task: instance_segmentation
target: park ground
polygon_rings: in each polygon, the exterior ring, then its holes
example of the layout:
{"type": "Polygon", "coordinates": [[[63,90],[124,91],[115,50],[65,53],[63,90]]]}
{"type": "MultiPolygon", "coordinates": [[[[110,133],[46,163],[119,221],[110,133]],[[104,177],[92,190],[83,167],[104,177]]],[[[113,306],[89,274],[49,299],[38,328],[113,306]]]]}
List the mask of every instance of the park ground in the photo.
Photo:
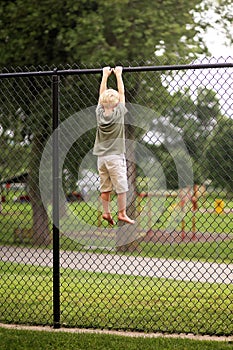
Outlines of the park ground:
{"type": "Polygon", "coordinates": [[[232,348],[233,337],[195,336],[191,334],[186,335],[182,334],[177,334],[169,335],[158,333],[149,333],[127,332],[81,329],[63,328],[55,330],[49,327],[26,326],[20,325],[6,325],[0,324],[0,337],[3,341],[0,342],[0,350],[30,350],[34,348],[38,350],[72,350],[120,350],[157,350],[212,350],[223,350],[232,348]]]}

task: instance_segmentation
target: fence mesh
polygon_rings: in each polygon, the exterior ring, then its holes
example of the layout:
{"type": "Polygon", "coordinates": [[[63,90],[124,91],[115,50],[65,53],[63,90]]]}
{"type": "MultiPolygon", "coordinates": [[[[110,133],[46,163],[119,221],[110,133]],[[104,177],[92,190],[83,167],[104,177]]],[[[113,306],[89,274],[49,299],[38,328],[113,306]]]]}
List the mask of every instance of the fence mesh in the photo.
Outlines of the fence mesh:
{"type": "MultiPolygon", "coordinates": [[[[62,69],[76,69],[81,67],[59,67],[59,109],[60,125],[57,131],[59,145],[56,151],[59,159],[59,222],[54,224],[59,228],[60,281],[60,323],[65,326],[132,330],[227,335],[233,334],[232,272],[233,230],[232,220],[233,216],[232,185],[233,137],[232,63],[227,67],[217,67],[218,63],[231,61],[204,59],[198,62],[202,67],[181,70],[165,67],[159,71],[137,70],[123,73],[126,93],[126,105],[128,112],[125,118],[126,148],[126,158],[128,174],[127,212],[136,222],[132,225],[119,223],[117,217],[117,196],[114,189],[111,194],[111,211],[116,225],[110,226],[102,217],[97,160],[93,153],[96,130],[96,119],[95,114],[101,75],[80,73],[62,74],[62,69]],[[204,64],[217,64],[207,68],[204,64]]],[[[1,77],[0,142],[1,146],[0,179],[1,191],[0,214],[0,272],[1,276],[0,297],[1,322],[52,325],[54,312],[53,305],[54,286],[53,185],[53,173],[54,139],[52,113],[52,75],[33,75],[27,76],[1,77]]],[[[29,67],[22,71],[47,71],[48,67],[29,67]]],[[[108,85],[116,89],[115,78],[111,75],[108,85]]]]}

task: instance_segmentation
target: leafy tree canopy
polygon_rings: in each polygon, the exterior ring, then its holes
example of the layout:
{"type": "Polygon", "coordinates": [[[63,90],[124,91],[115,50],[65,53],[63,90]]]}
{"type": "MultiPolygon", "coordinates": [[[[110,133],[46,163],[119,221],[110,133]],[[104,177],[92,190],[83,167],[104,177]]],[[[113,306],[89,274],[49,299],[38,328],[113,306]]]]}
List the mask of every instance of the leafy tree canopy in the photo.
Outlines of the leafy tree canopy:
{"type": "MultiPolygon", "coordinates": [[[[1,54],[0,61],[1,66],[48,65],[57,65],[61,63],[94,63],[113,62],[114,64],[127,60],[131,63],[134,60],[138,62],[153,59],[155,50],[161,48],[168,63],[180,57],[187,58],[191,53],[196,54],[204,49],[201,37],[196,41],[197,35],[210,24],[202,20],[198,24],[194,18],[194,13],[203,13],[202,0],[164,0],[158,1],[118,0],[110,1],[102,0],[98,1],[92,0],[75,1],[71,0],[18,0],[2,0],[0,7],[0,50],[1,54]]],[[[222,7],[226,7],[227,0],[223,6],[221,0],[215,10],[221,11],[222,7]]],[[[205,5],[205,10],[212,5],[208,1],[205,5]]],[[[225,21],[229,20],[225,12],[225,21]]]]}

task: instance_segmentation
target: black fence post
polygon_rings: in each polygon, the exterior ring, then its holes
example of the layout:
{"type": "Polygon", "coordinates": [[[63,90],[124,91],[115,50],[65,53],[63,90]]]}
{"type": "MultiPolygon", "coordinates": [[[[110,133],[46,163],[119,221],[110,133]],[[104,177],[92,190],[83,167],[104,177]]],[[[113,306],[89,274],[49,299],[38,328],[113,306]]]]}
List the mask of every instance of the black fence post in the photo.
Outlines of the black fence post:
{"type": "Polygon", "coordinates": [[[53,162],[52,160],[53,168],[53,231],[53,308],[54,328],[60,328],[60,256],[59,223],[59,77],[57,74],[57,69],[55,69],[52,78],[52,96],[53,124],[53,162]]]}

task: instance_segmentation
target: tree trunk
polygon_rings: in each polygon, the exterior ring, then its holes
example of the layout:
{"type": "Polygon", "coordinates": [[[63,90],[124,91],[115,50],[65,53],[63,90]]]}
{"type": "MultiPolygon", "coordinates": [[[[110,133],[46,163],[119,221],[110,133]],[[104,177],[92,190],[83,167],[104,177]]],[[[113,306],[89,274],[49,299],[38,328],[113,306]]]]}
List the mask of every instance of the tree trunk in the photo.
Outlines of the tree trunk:
{"type": "Polygon", "coordinates": [[[31,202],[32,207],[33,223],[33,243],[37,245],[49,245],[51,242],[51,234],[49,228],[49,222],[47,213],[46,209],[43,204],[41,199],[39,185],[39,175],[40,161],[43,148],[45,141],[42,135],[35,134],[33,138],[32,150],[30,163],[29,176],[29,194],[31,202]]]}
{"type": "MultiPolygon", "coordinates": [[[[136,206],[137,195],[136,192],[136,170],[135,147],[135,126],[128,124],[125,126],[126,146],[127,173],[129,190],[127,194],[127,215],[131,218],[135,220],[137,215],[136,206]]],[[[117,251],[124,252],[128,251],[132,252],[133,251],[138,250],[139,242],[137,228],[137,224],[133,225],[127,226],[123,223],[119,223],[120,226],[117,235],[117,251]],[[124,225],[126,227],[124,230],[124,225]]]]}

